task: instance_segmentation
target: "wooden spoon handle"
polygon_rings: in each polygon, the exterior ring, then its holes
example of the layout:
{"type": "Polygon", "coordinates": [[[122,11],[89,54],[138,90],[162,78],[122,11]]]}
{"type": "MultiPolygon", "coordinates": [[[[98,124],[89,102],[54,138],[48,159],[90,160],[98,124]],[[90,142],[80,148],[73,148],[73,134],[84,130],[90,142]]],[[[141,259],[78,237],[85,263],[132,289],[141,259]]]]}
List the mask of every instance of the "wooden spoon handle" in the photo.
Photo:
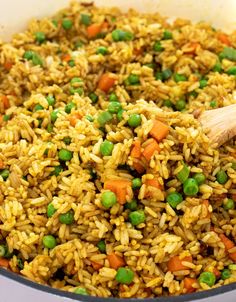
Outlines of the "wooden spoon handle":
{"type": "Polygon", "coordinates": [[[221,108],[212,110],[208,110],[204,112],[200,115],[199,120],[202,126],[202,128],[208,132],[207,134],[212,144],[217,144],[217,146],[219,146],[223,144],[230,139],[236,135],[236,104],[235,104],[221,108]]]}

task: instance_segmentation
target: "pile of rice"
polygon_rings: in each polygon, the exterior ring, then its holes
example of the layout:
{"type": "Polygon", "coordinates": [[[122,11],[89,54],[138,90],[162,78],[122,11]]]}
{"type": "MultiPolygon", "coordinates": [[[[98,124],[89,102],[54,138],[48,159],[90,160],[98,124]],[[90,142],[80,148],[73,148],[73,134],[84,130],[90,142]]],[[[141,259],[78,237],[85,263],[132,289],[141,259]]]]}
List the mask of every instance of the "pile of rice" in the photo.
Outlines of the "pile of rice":
{"type": "Polygon", "coordinates": [[[0,243],[8,249],[8,268],[36,282],[71,292],[81,287],[90,295],[104,297],[140,298],[183,294],[189,292],[205,290],[212,287],[198,280],[201,272],[212,272],[217,276],[213,288],[236,281],[236,271],[230,253],[236,253],[236,246],[227,251],[219,235],[224,233],[232,242],[236,242],[236,209],[224,207],[228,198],[236,200],[236,153],[235,140],[230,141],[220,148],[211,148],[208,138],[192,114],[197,109],[205,110],[236,103],[235,85],[236,77],[227,71],[234,66],[236,60],[218,56],[227,47],[236,48],[236,31],[229,37],[205,23],[192,24],[185,20],[177,20],[171,25],[157,14],[141,14],[131,10],[127,13],[122,13],[117,9],[99,8],[72,3],[70,7],[61,11],[52,18],[31,21],[26,31],[15,35],[11,43],[0,43],[0,88],[1,104],[0,158],[1,170],[9,170],[9,177],[0,177],[0,243]],[[136,177],[143,179],[141,189],[129,191],[126,196],[128,202],[135,197],[139,208],[145,212],[145,222],[133,227],[129,219],[130,210],[118,202],[108,210],[100,203],[105,181],[114,179],[131,180],[136,177]],[[130,155],[134,141],[139,140],[144,148],[155,119],[169,125],[169,134],[159,144],[160,152],[155,152],[150,161],[143,161],[145,171],[139,175],[133,166],[134,160],[130,155]],[[177,176],[184,163],[189,167],[191,175],[203,172],[207,179],[199,188],[197,196],[184,196],[182,185],[177,176]],[[116,280],[117,270],[111,267],[106,256],[112,253],[122,257],[126,267],[133,271],[134,278],[131,284],[121,284],[116,280]],[[110,93],[115,93],[124,111],[120,122],[114,113],[113,118],[101,128],[97,120],[100,113],[108,109],[110,93]],[[103,73],[112,73],[115,79],[115,85],[106,94],[97,87],[103,73]],[[102,33],[95,38],[88,39],[87,28],[90,24],[102,24],[105,20],[107,24],[102,33]],[[174,210],[166,200],[166,196],[173,191],[180,192],[185,198],[174,210]],[[113,41],[111,32],[117,28],[133,34],[131,41],[113,41]],[[185,269],[176,271],[169,270],[167,264],[174,255],[183,260],[185,269]],[[102,156],[99,147],[105,139],[115,144],[111,156],[102,156]],[[81,93],[70,94],[70,80],[75,77],[81,78],[81,93]],[[60,149],[72,150],[73,158],[62,164],[57,156],[60,149]],[[74,221],[70,226],[59,222],[59,215],[72,210],[74,221]],[[141,125],[133,129],[127,124],[130,114],[141,114],[141,125]],[[57,244],[52,250],[43,245],[43,237],[50,234],[56,238],[57,244]],[[226,184],[220,184],[215,175],[221,170],[226,171],[228,178],[226,184]],[[169,68],[173,73],[168,79],[159,79],[157,74],[169,68]],[[38,63],[25,58],[25,52],[30,50],[37,54],[38,63]],[[139,78],[138,85],[128,85],[127,80],[131,73],[139,78]],[[158,180],[162,190],[145,184],[149,179],[158,180]],[[35,40],[36,32],[43,32],[47,40],[40,43],[35,40]],[[62,19],[72,20],[72,28],[65,30],[62,26],[62,19]],[[186,278],[194,278],[193,288],[187,290],[184,284],[186,278]],[[76,104],[69,114],[65,112],[65,105],[72,101],[76,104]],[[97,245],[103,239],[106,245],[106,253],[100,252],[97,245]],[[177,110],[180,98],[187,103],[182,113],[177,110]],[[81,23],[81,14],[90,15],[89,25],[81,23]],[[50,203],[56,210],[52,217],[48,217],[47,209],[50,203]],[[55,122],[51,121],[51,111],[59,109],[58,117],[55,122]],[[55,105],[50,107],[46,99],[48,95],[55,97],[55,105]],[[185,81],[174,81],[175,73],[185,75],[185,81]],[[229,278],[221,278],[221,272],[225,269],[231,270],[229,278]],[[97,49],[102,46],[106,47],[108,52],[104,55],[97,53],[97,49]],[[161,41],[161,50],[155,51],[152,47],[156,41],[161,41]],[[94,104],[89,97],[91,91],[97,95],[98,101],[94,104]],[[52,172],[59,164],[64,168],[57,176],[52,172]],[[163,39],[163,33],[166,29],[173,34],[169,39],[163,39]],[[207,79],[203,88],[198,85],[201,78],[207,79]],[[78,118],[72,125],[70,117],[76,113],[78,118]],[[192,262],[184,261],[186,256],[192,256],[192,262]],[[40,110],[34,110],[38,103],[42,106],[40,110]]]}

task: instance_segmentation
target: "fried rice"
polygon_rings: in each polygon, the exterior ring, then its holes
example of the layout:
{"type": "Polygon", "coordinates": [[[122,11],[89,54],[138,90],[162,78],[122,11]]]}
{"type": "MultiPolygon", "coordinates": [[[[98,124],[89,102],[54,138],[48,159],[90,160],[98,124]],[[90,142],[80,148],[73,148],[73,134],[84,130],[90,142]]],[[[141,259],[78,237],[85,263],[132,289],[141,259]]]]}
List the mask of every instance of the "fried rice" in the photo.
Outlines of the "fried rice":
{"type": "Polygon", "coordinates": [[[222,286],[236,281],[236,209],[236,151],[234,138],[219,148],[210,145],[207,135],[192,114],[197,110],[208,110],[236,103],[235,87],[236,83],[236,31],[229,36],[203,22],[193,24],[189,21],[177,19],[171,24],[158,14],[144,14],[132,10],[123,14],[116,8],[98,8],[92,5],[85,6],[74,2],[51,18],[31,21],[26,32],[15,34],[10,43],[0,43],[0,101],[1,120],[0,143],[0,265],[39,283],[66,291],[103,297],[141,298],[184,294],[222,286]]]}

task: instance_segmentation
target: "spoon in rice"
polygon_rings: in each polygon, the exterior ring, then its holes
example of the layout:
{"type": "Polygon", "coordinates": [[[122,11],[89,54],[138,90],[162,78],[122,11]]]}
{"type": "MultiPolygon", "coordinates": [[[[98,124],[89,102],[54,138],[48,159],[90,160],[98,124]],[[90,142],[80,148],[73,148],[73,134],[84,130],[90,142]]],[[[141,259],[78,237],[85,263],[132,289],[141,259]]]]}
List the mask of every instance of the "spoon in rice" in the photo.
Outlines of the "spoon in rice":
{"type": "Polygon", "coordinates": [[[235,136],[236,136],[236,103],[225,107],[206,111],[201,114],[197,109],[194,113],[194,116],[198,119],[201,124],[204,131],[206,131],[211,143],[217,146],[220,146],[235,136]]]}

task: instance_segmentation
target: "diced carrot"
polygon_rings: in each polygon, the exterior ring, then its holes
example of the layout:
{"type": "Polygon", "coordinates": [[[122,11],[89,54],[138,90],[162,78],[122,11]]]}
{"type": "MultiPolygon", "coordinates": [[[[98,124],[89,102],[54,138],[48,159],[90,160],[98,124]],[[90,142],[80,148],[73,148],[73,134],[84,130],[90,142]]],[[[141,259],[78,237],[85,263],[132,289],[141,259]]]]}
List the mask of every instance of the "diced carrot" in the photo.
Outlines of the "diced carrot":
{"type": "MultiPolygon", "coordinates": [[[[222,234],[217,235],[219,236],[224,245],[227,252],[234,247],[235,247],[235,244],[232,242],[234,241],[232,241],[223,234],[222,234]]],[[[234,261],[236,262],[236,252],[230,253],[229,251],[229,258],[234,261]]]]}
{"type": "Polygon", "coordinates": [[[71,125],[71,126],[75,127],[76,124],[79,118],[80,120],[82,117],[82,116],[79,112],[75,112],[75,113],[69,116],[68,119],[71,125]]]}
{"type": "Polygon", "coordinates": [[[236,200],[236,194],[232,194],[232,198],[235,202],[236,200]]]}
{"type": "Polygon", "coordinates": [[[155,152],[155,151],[160,152],[161,149],[160,148],[157,142],[154,139],[150,141],[150,143],[146,146],[145,147],[143,153],[142,151],[142,155],[147,159],[145,160],[149,161],[151,160],[151,158],[155,152]]]}
{"type": "Polygon", "coordinates": [[[94,269],[94,270],[98,270],[104,266],[101,264],[90,260],[91,264],[94,269]]]}
{"type": "Polygon", "coordinates": [[[195,54],[197,49],[200,45],[198,42],[190,42],[186,44],[185,44],[182,49],[184,53],[191,54],[195,54]]]}
{"type": "Polygon", "coordinates": [[[203,206],[204,204],[207,210],[207,214],[208,213],[206,217],[204,218],[211,218],[211,214],[208,209],[209,205],[209,201],[207,200],[203,200],[202,202],[203,206]]]}
{"type": "Polygon", "coordinates": [[[141,163],[140,161],[134,161],[133,163],[133,167],[139,174],[143,174],[145,172],[145,168],[141,163]]]}
{"type": "Polygon", "coordinates": [[[109,25],[110,24],[106,21],[104,21],[101,26],[102,30],[107,30],[109,25]]]}
{"type": "Polygon", "coordinates": [[[214,267],[213,272],[216,277],[216,278],[220,278],[221,274],[219,270],[216,268],[215,269],[214,267]]]}
{"type": "Polygon", "coordinates": [[[126,290],[124,285],[122,284],[120,284],[119,287],[119,291],[121,292],[125,292],[126,290]]]}
{"type": "Polygon", "coordinates": [[[223,33],[218,33],[217,37],[220,42],[228,46],[231,46],[231,43],[227,34],[223,33]]]}
{"type": "Polygon", "coordinates": [[[9,266],[9,260],[4,258],[0,258],[0,267],[3,267],[8,268],[9,266]]]}
{"type": "Polygon", "coordinates": [[[139,140],[135,140],[137,141],[134,141],[132,150],[131,151],[131,157],[136,158],[140,158],[141,156],[141,142],[139,140]]]}
{"type": "Polygon", "coordinates": [[[150,132],[150,135],[154,138],[159,142],[163,140],[168,135],[169,131],[169,126],[164,123],[160,121],[156,120],[153,122],[153,126],[150,132]]]}
{"type": "Polygon", "coordinates": [[[87,27],[87,35],[89,39],[95,38],[98,34],[102,31],[104,24],[91,24],[91,25],[87,27]]]}
{"type": "Polygon", "coordinates": [[[2,97],[2,101],[3,103],[4,109],[8,109],[10,106],[9,100],[7,96],[3,95],[2,97]]]}
{"type": "Polygon", "coordinates": [[[163,188],[157,179],[153,178],[155,179],[147,179],[145,182],[145,183],[147,186],[151,186],[156,188],[162,190],[163,188]]]}
{"type": "Polygon", "coordinates": [[[197,283],[197,279],[193,278],[185,277],[184,280],[184,288],[186,289],[186,293],[191,293],[197,290],[196,289],[196,288],[193,287],[193,284],[197,283]]]}
{"type": "Polygon", "coordinates": [[[3,169],[5,167],[4,163],[0,158],[0,169],[3,169]]]}
{"type": "Polygon", "coordinates": [[[183,270],[188,270],[189,268],[181,263],[184,261],[189,262],[192,262],[192,256],[186,256],[186,257],[182,259],[181,260],[179,256],[174,256],[171,258],[170,259],[167,264],[168,270],[172,272],[183,270]]]}
{"type": "Polygon", "coordinates": [[[126,265],[125,260],[121,257],[117,255],[114,252],[108,255],[107,256],[108,262],[109,260],[110,267],[114,269],[119,269],[117,268],[122,267],[126,265]]]}
{"type": "Polygon", "coordinates": [[[100,77],[98,85],[98,88],[106,93],[114,86],[116,80],[115,78],[110,75],[112,74],[107,73],[105,74],[104,74],[100,77]]]}
{"type": "Polygon", "coordinates": [[[143,49],[141,48],[135,48],[133,51],[134,55],[138,56],[139,55],[143,54],[143,49]]]}
{"type": "Polygon", "coordinates": [[[128,187],[132,188],[131,187],[131,181],[127,180],[109,180],[104,183],[104,189],[110,190],[111,191],[116,194],[117,199],[120,204],[125,204],[126,202],[126,196],[128,192],[127,191],[128,187]]]}
{"type": "Polygon", "coordinates": [[[69,54],[66,54],[62,55],[62,59],[61,57],[62,61],[69,62],[71,59],[71,55],[69,54]]]}
{"type": "Polygon", "coordinates": [[[8,71],[10,71],[11,67],[12,69],[13,63],[10,61],[6,61],[3,65],[4,69],[8,71]]]}

